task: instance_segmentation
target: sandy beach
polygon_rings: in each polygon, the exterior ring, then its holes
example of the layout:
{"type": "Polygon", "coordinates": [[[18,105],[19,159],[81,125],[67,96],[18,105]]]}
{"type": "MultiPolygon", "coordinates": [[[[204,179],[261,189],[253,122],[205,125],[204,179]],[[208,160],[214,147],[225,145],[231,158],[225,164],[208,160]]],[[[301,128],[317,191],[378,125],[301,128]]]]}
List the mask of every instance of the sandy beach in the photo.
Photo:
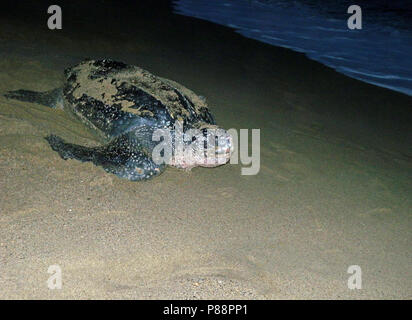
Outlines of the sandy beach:
{"type": "Polygon", "coordinates": [[[116,7],[111,0],[92,7],[75,0],[63,7],[63,30],[47,29],[47,1],[38,1],[34,4],[4,4],[0,19],[0,299],[412,299],[412,97],[351,79],[298,53],[245,38],[230,29],[207,22],[172,14],[166,1],[157,10],[143,4],[134,11],[116,7]],[[109,174],[90,163],[60,159],[43,138],[52,133],[78,144],[94,144],[97,140],[83,124],[63,111],[4,98],[5,91],[23,89],[43,91],[62,86],[64,69],[86,58],[108,58],[139,66],[155,74],[181,83],[206,98],[218,124],[227,129],[260,129],[260,171],[256,176],[241,175],[242,164],[208,168],[195,168],[190,173],[169,167],[161,176],[146,182],[131,182],[109,174]],[[61,266],[63,283],[60,291],[47,288],[49,265],[61,266]],[[362,290],[348,290],[348,268],[356,264],[362,269],[362,290]]]}

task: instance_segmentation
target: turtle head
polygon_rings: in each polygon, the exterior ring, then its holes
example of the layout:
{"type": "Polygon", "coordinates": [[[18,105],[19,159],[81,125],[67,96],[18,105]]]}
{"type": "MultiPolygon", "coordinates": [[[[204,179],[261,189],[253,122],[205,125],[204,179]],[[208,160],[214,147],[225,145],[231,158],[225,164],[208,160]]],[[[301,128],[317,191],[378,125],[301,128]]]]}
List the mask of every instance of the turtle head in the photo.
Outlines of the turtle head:
{"type": "Polygon", "coordinates": [[[229,161],[234,149],[233,140],[229,132],[215,125],[205,123],[201,123],[194,127],[190,128],[184,131],[183,137],[184,137],[182,146],[180,149],[176,143],[175,145],[174,156],[171,165],[181,168],[190,169],[197,166],[208,167],[215,167],[225,164],[229,161]]]}

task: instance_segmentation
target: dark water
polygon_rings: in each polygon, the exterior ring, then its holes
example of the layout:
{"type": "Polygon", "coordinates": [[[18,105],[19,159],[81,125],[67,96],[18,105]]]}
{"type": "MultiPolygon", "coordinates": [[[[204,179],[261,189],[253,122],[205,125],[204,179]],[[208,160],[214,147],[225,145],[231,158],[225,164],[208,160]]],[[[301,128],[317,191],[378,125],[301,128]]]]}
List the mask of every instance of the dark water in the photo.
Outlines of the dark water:
{"type": "Polygon", "coordinates": [[[244,36],[274,45],[289,48],[296,51],[305,53],[308,57],[331,67],[344,74],[360,80],[407,94],[412,96],[412,1],[391,1],[387,0],[371,1],[355,1],[362,8],[362,30],[350,30],[347,26],[347,20],[350,15],[346,12],[350,5],[356,3],[352,1],[323,1],[319,0],[297,1],[275,0],[175,0],[174,9],[176,13],[195,17],[231,27],[244,36]]]}

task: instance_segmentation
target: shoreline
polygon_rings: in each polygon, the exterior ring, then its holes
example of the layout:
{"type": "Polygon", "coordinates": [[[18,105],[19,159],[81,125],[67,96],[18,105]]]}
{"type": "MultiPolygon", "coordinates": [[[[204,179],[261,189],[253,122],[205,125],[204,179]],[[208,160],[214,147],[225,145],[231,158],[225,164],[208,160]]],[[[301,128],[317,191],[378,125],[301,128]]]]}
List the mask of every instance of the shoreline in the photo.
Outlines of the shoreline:
{"type": "MultiPolygon", "coordinates": [[[[410,36],[406,29],[396,27],[392,23],[390,27],[380,23],[388,23],[388,10],[381,12],[382,20],[372,14],[366,4],[361,5],[368,13],[364,15],[365,21],[363,30],[349,30],[346,25],[345,16],[348,7],[342,2],[334,8],[334,13],[324,10],[327,2],[321,6],[307,6],[307,2],[294,2],[287,6],[281,1],[275,1],[265,4],[254,1],[231,2],[223,4],[219,1],[192,1],[181,0],[175,1],[174,12],[190,17],[194,17],[229,27],[243,36],[273,45],[286,48],[303,53],[312,60],[320,62],[349,77],[412,96],[412,89],[409,83],[412,79],[407,75],[412,73],[406,53],[412,50],[408,45],[410,36]],[[390,55],[387,48],[391,48],[390,55]]],[[[391,22],[395,22],[400,11],[394,10],[391,22]]],[[[379,10],[378,4],[373,10],[379,10]]]]}

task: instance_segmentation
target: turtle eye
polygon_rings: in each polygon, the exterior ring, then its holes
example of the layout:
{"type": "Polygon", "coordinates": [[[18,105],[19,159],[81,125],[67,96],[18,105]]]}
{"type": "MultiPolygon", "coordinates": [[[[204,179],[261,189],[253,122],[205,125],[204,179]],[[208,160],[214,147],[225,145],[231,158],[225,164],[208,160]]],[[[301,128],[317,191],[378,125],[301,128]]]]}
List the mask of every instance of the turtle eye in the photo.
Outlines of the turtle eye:
{"type": "Polygon", "coordinates": [[[220,137],[216,135],[215,138],[215,146],[220,146],[221,143],[222,145],[222,140],[219,138],[220,137]]]}

